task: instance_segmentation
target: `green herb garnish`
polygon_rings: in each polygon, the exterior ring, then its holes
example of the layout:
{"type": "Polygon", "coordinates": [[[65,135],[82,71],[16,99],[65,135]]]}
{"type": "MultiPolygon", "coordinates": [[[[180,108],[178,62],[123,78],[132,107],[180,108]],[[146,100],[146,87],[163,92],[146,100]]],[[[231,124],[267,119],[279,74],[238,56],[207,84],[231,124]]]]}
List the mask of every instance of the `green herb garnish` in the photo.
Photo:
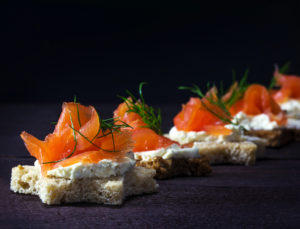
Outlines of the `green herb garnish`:
{"type": "MultiPolygon", "coordinates": [[[[104,132],[108,130],[114,132],[120,132],[120,129],[123,128],[132,128],[132,127],[117,117],[115,118],[111,118],[100,120],[100,124],[102,133],[104,134],[104,132]],[[119,122],[123,124],[117,124],[115,123],[120,123],[119,122]]],[[[102,136],[98,137],[99,138],[102,136]]]]}
{"type": "Polygon", "coordinates": [[[161,125],[162,120],[161,117],[161,113],[160,109],[155,110],[154,108],[145,104],[145,101],[143,96],[142,89],[143,85],[147,82],[143,82],[139,84],[139,99],[134,96],[129,90],[126,90],[126,92],[129,96],[129,98],[126,98],[122,96],[119,96],[126,104],[128,108],[128,112],[133,112],[141,116],[142,120],[147,125],[142,127],[153,129],[157,134],[162,134],[161,125]]]}
{"type": "MultiPolygon", "coordinates": [[[[100,124],[97,133],[92,140],[91,140],[80,132],[74,128],[74,125],[73,120],[71,114],[70,115],[70,119],[71,125],[68,126],[73,130],[73,133],[75,144],[73,151],[66,157],[62,159],[55,161],[45,162],[41,164],[44,164],[57,163],[69,158],[73,155],[76,150],[77,146],[76,132],[80,135],[87,141],[92,145],[101,150],[109,152],[118,152],[115,148],[114,132],[116,132],[120,133],[122,131],[119,129],[127,127],[132,128],[131,126],[130,126],[126,123],[122,121],[117,118],[112,118],[101,120],[98,114],[97,112],[97,114],[100,124]],[[93,142],[96,138],[99,138],[104,137],[109,135],[112,134],[113,150],[110,150],[104,149],[100,147],[93,142]],[[100,132],[102,132],[102,136],[99,136],[100,132]],[[121,122],[121,124],[116,124],[117,122],[121,122]]],[[[76,99],[73,100],[76,102],[76,99]]],[[[78,119],[79,117],[80,116],[78,114],[78,119]]],[[[79,114],[79,111],[77,113],[79,114]]]]}
{"type": "MultiPolygon", "coordinates": [[[[235,79],[236,75],[234,70],[232,74],[233,82],[231,90],[232,90],[231,93],[230,97],[223,102],[227,105],[226,106],[230,107],[243,97],[245,91],[247,90],[248,86],[247,80],[249,72],[249,68],[248,70],[247,68],[240,82],[237,82],[235,79]]],[[[220,97],[224,97],[222,91],[220,97]]],[[[230,89],[229,90],[230,92],[230,89]]]]}
{"type": "Polygon", "coordinates": [[[279,73],[283,74],[287,74],[290,70],[290,68],[291,62],[286,62],[280,69],[279,67],[279,71],[278,69],[279,73]]]}
{"type": "Polygon", "coordinates": [[[108,118],[110,119],[100,120],[99,118],[100,122],[100,127],[101,127],[98,131],[98,133],[93,139],[97,137],[97,138],[101,138],[111,134],[112,138],[113,145],[114,149],[114,152],[116,152],[115,147],[114,131],[120,133],[120,129],[123,128],[132,128],[132,127],[123,121],[118,118],[108,118]],[[101,129],[102,135],[100,136],[97,135],[100,133],[100,129],[101,129]],[[117,124],[115,123],[120,123],[119,122],[123,124],[117,124]],[[105,133],[106,132],[108,133],[105,133]]]}
{"type": "Polygon", "coordinates": [[[76,96],[75,94],[74,99],[74,104],[76,104],[77,112],[79,126],[81,127],[81,122],[80,118],[79,109],[76,96]]]}
{"type": "Polygon", "coordinates": [[[71,128],[80,135],[87,141],[92,145],[101,150],[109,152],[116,152],[118,151],[115,151],[115,147],[114,146],[114,150],[107,150],[100,147],[94,143],[79,131],[74,128],[75,127],[70,126],[70,128],[71,128]]]}
{"type": "Polygon", "coordinates": [[[269,87],[268,85],[268,90],[270,90],[276,86],[277,82],[276,78],[273,76],[271,80],[269,87]]]}
{"type": "Polygon", "coordinates": [[[193,87],[181,86],[177,89],[184,90],[188,90],[198,95],[204,108],[219,119],[224,123],[226,123],[231,124],[235,126],[239,126],[244,131],[244,127],[240,126],[239,123],[233,122],[232,120],[233,118],[231,114],[228,109],[228,107],[232,106],[242,95],[246,87],[246,79],[248,74],[248,70],[247,70],[244,75],[243,79],[241,81],[237,86],[241,88],[236,88],[228,100],[226,101],[223,100],[223,88],[223,84],[220,85],[221,89],[220,90],[222,93],[218,93],[217,87],[214,84],[213,89],[210,89],[210,85],[208,82],[207,86],[207,90],[214,90],[213,92],[209,91],[207,95],[204,95],[198,86],[194,84],[193,83],[193,87]],[[216,106],[221,110],[224,115],[221,114],[212,109],[208,106],[204,100],[205,99],[209,103],[216,106]]]}
{"type": "MultiPolygon", "coordinates": [[[[290,68],[291,62],[286,62],[283,66],[279,68],[278,65],[275,65],[275,69],[278,69],[278,72],[282,74],[287,74],[289,72],[290,68]]],[[[276,86],[277,82],[276,78],[275,77],[274,75],[271,80],[270,85],[268,87],[269,91],[270,90],[276,86]]]]}
{"type": "Polygon", "coordinates": [[[177,89],[184,90],[188,90],[196,94],[200,97],[202,105],[203,105],[206,110],[207,110],[222,121],[222,122],[226,123],[233,124],[231,120],[232,117],[225,104],[221,97],[217,96],[217,92],[216,94],[215,92],[216,96],[213,96],[212,92],[211,94],[210,92],[208,96],[205,96],[197,85],[193,84],[193,87],[181,86],[177,89]],[[207,106],[207,104],[202,100],[205,99],[210,103],[210,104],[218,106],[228,117],[223,116],[219,114],[207,106]]]}

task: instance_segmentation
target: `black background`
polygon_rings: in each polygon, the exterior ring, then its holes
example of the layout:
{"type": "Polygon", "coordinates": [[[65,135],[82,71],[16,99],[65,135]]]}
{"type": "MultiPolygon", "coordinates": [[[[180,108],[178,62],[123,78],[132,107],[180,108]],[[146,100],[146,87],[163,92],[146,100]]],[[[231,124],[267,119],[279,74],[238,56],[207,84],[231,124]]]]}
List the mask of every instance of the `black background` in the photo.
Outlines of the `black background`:
{"type": "Polygon", "coordinates": [[[176,90],[178,86],[197,83],[204,89],[207,81],[224,81],[228,86],[231,81],[231,72],[234,67],[240,77],[246,68],[250,69],[249,81],[268,84],[276,63],[281,65],[287,61],[292,61],[292,72],[300,74],[300,55],[299,3],[258,3],[241,1],[238,5],[225,1],[221,4],[214,2],[181,4],[176,2],[162,3],[156,6],[143,3],[130,4],[126,1],[121,5],[104,5],[94,1],[59,3],[53,1],[29,5],[28,1],[0,5],[0,133],[1,140],[0,163],[0,225],[5,228],[60,228],[105,227],[112,228],[121,227],[142,228],[146,227],[165,228],[179,227],[196,228],[298,228],[300,223],[299,218],[300,188],[299,143],[294,143],[279,149],[267,149],[265,159],[257,162],[255,166],[240,166],[224,165],[214,166],[212,176],[196,178],[177,178],[159,182],[159,193],[152,195],[145,195],[128,199],[122,207],[116,207],[82,204],[47,207],[35,196],[13,194],[9,188],[11,168],[20,164],[29,164],[33,163],[19,135],[23,129],[41,139],[55,127],[49,123],[59,118],[60,108],[59,103],[72,100],[75,93],[81,103],[95,105],[101,116],[107,119],[120,101],[116,94],[124,95],[126,88],[136,93],[139,82],[145,81],[149,83],[144,89],[146,100],[162,108],[164,133],[172,126],[172,119],[180,108],[180,103],[186,102],[191,93],[176,90]]]}
{"type": "Polygon", "coordinates": [[[217,82],[223,80],[227,86],[231,81],[231,70],[235,69],[239,78],[246,68],[250,69],[249,81],[268,84],[272,75],[275,63],[281,65],[291,60],[293,73],[300,73],[300,55],[299,3],[249,3],[235,4],[214,2],[207,4],[192,2],[187,3],[171,2],[157,5],[135,4],[124,3],[117,6],[88,1],[75,3],[49,2],[28,5],[16,4],[2,5],[0,10],[1,20],[1,79],[0,102],[59,102],[73,100],[73,96],[77,95],[79,101],[90,104],[94,102],[105,103],[117,103],[121,100],[115,95],[125,95],[125,88],[136,93],[139,82],[144,81],[149,83],[143,90],[148,103],[185,103],[191,94],[177,90],[178,86],[196,83],[204,89],[207,81],[217,82]]]}

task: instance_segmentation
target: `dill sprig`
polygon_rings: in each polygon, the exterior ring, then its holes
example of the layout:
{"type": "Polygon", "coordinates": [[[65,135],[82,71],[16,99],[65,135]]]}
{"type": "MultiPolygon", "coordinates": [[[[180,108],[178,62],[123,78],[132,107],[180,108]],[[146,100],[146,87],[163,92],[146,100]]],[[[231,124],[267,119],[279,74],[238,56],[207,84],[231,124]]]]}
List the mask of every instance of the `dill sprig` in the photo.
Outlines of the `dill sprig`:
{"type": "Polygon", "coordinates": [[[120,129],[128,127],[129,128],[133,128],[125,122],[119,119],[119,117],[114,117],[116,118],[112,118],[104,119],[100,120],[101,129],[102,133],[108,130],[111,131],[116,132],[114,131],[120,132],[120,129]],[[115,124],[118,123],[120,122],[123,124],[115,124]]]}
{"type": "Polygon", "coordinates": [[[76,104],[77,112],[78,122],[80,127],[81,127],[81,123],[79,109],[77,101],[76,95],[74,95],[74,104],[76,104]]]}
{"type": "Polygon", "coordinates": [[[101,138],[109,135],[110,133],[112,137],[113,148],[114,146],[114,152],[116,152],[115,145],[114,132],[120,133],[121,132],[121,128],[132,128],[132,127],[123,121],[118,118],[108,118],[110,119],[100,120],[100,125],[102,134],[101,136],[97,136],[97,138],[101,138]],[[122,122],[121,123],[123,124],[116,124],[118,123],[122,122]]]}
{"type": "Polygon", "coordinates": [[[121,132],[121,128],[132,128],[132,127],[118,118],[110,118],[108,119],[100,120],[100,125],[101,129],[99,132],[98,130],[99,134],[101,130],[102,133],[100,136],[96,135],[97,138],[101,138],[110,135],[112,136],[112,139],[114,150],[113,152],[117,152],[115,149],[115,145],[114,132],[120,133],[121,132]],[[116,124],[120,122],[123,124],[116,124]]]}
{"type": "Polygon", "coordinates": [[[128,93],[129,98],[126,98],[122,96],[117,96],[119,97],[125,102],[128,108],[127,112],[131,112],[136,113],[141,116],[142,120],[147,125],[142,127],[153,129],[157,134],[162,134],[161,125],[162,120],[161,117],[161,113],[160,109],[155,110],[153,107],[146,105],[143,95],[142,91],[142,87],[147,83],[143,82],[139,84],[139,98],[137,98],[128,90],[126,90],[127,95],[128,93]]]}
{"type": "MultiPolygon", "coordinates": [[[[247,78],[248,78],[249,70],[247,68],[242,78],[239,82],[235,80],[236,76],[235,72],[234,70],[232,74],[233,82],[231,90],[232,90],[231,93],[230,97],[224,101],[227,107],[230,107],[243,97],[244,93],[248,87],[247,78]]],[[[221,90],[221,95],[223,98],[223,93],[221,90]]]]}
{"type": "MultiPolygon", "coordinates": [[[[78,130],[75,129],[71,113],[70,114],[69,112],[71,125],[68,126],[73,130],[73,134],[75,143],[73,151],[66,157],[62,159],[55,161],[45,162],[41,164],[44,164],[57,163],[69,158],[73,155],[76,150],[77,146],[78,142],[77,144],[76,133],[77,133],[81,136],[92,145],[97,148],[104,151],[109,152],[117,152],[115,146],[114,132],[118,132],[119,133],[121,132],[121,128],[132,128],[132,127],[118,118],[100,119],[98,112],[97,114],[100,124],[97,133],[93,138],[92,141],[78,130]],[[103,149],[93,142],[96,138],[101,138],[109,135],[111,134],[112,136],[113,150],[103,149]],[[102,132],[102,136],[99,136],[100,132],[102,132]],[[121,124],[117,124],[117,122],[121,122],[121,124]]],[[[77,107],[77,114],[78,120],[80,123],[79,118],[80,120],[78,106],[77,107]]],[[[76,98],[75,96],[74,103],[76,102],[76,98]]]]}
{"type": "Polygon", "coordinates": [[[212,92],[211,94],[210,92],[208,96],[205,96],[197,85],[193,84],[193,87],[183,86],[178,87],[179,90],[188,90],[196,94],[200,97],[202,105],[203,105],[206,110],[207,110],[223,122],[226,123],[233,124],[231,120],[232,117],[226,106],[226,105],[222,100],[222,98],[216,95],[217,96],[213,96],[212,92]],[[206,99],[210,104],[218,106],[228,117],[223,116],[219,114],[209,107],[203,100],[204,99],[206,99]]]}
{"type": "MultiPolygon", "coordinates": [[[[223,90],[223,85],[221,82],[220,89],[220,93],[219,94],[217,88],[214,84],[213,88],[214,92],[210,92],[206,95],[202,92],[198,86],[194,84],[193,85],[192,87],[185,86],[181,86],[177,89],[184,90],[188,90],[198,95],[204,108],[224,123],[230,124],[236,126],[237,126],[242,130],[246,129],[238,124],[240,123],[234,122],[232,120],[233,118],[231,114],[228,109],[228,104],[222,100],[224,88],[223,90]],[[204,99],[208,101],[207,102],[220,108],[224,115],[221,114],[212,109],[208,106],[204,100],[204,99]]],[[[210,90],[210,83],[207,84],[207,89],[210,90]]],[[[244,83],[241,84],[244,85],[244,83]]]]}
{"type": "MultiPolygon", "coordinates": [[[[290,70],[290,68],[291,62],[286,62],[283,66],[279,68],[278,65],[275,64],[275,69],[278,70],[279,73],[283,74],[287,74],[290,70]]],[[[277,81],[274,75],[271,80],[270,85],[268,87],[269,91],[270,90],[276,86],[277,82],[277,81]]]]}
{"type": "Polygon", "coordinates": [[[273,76],[270,83],[268,87],[268,90],[270,90],[274,88],[276,86],[277,82],[276,78],[273,76]]]}
{"type": "MultiPolygon", "coordinates": [[[[114,147],[114,150],[110,150],[104,149],[100,147],[94,143],[89,138],[84,135],[79,131],[74,128],[75,127],[70,126],[70,128],[81,136],[92,145],[101,150],[109,152],[118,152],[115,150],[115,146],[113,143],[114,147]]],[[[114,143],[114,138],[113,141],[114,143]]]]}
{"type": "MultiPolygon", "coordinates": [[[[279,73],[283,74],[287,74],[290,70],[290,68],[291,62],[287,62],[281,67],[280,67],[278,71],[279,71],[279,73]]],[[[277,67],[278,69],[278,66],[277,67]]]]}

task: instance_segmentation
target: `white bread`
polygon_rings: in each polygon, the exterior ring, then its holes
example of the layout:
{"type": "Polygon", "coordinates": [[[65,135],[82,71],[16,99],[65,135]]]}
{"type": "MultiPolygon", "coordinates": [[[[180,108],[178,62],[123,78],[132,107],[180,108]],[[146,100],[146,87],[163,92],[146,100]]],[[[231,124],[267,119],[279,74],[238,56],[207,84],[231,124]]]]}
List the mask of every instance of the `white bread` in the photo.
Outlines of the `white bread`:
{"type": "Polygon", "coordinates": [[[242,142],[194,142],[194,147],[197,147],[199,149],[199,153],[206,156],[211,164],[236,164],[251,165],[255,163],[256,159],[257,145],[251,142],[246,141],[242,142]]]}
{"type": "Polygon", "coordinates": [[[12,169],[11,183],[10,187],[12,191],[25,194],[38,195],[43,203],[50,205],[63,203],[86,202],[114,205],[120,205],[126,197],[133,195],[138,195],[144,193],[151,193],[157,191],[158,185],[154,179],[155,171],[153,170],[140,167],[135,167],[131,170],[122,176],[112,176],[108,178],[69,179],[61,178],[49,178],[41,176],[40,171],[34,166],[22,166],[20,165],[12,169]]]}

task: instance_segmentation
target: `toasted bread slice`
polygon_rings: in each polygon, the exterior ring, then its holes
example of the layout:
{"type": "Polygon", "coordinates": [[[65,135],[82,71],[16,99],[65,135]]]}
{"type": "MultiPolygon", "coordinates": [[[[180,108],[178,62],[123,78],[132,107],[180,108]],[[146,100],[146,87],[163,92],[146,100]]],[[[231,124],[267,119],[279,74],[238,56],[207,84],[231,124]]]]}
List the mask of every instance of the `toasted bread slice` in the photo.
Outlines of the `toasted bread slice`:
{"type": "Polygon", "coordinates": [[[151,160],[141,160],[137,161],[136,166],[140,166],[148,168],[155,169],[156,173],[155,178],[161,179],[165,179],[177,176],[204,176],[212,172],[209,162],[207,158],[203,156],[198,158],[178,158],[164,159],[160,156],[156,156],[151,160]]]}
{"type": "Polygon", "coordinates": [[[245,141],[241,142],[194,142],[194,147],[197,147],[199,149],[199,153],[206,156],[211,164],[234,164],[251,165],[255,163],[256,159],[257,145],[251,142],[245,141]]]}
{"type": "Polygon", "coordinates": [[[65,203],[84,202],[113,205],[120,205],[127,196],[138,195],[144,193],[151,193],[157,191],[158,185],[153,178],[155,174],[155,170],[148,169],[140,167],[135,167],[131,170],[122,176],[112,176],[108,178],[67,179],[63,178],[50,178],[41,176],[40,171],[34,166],[22,166],[20,165],[12,169],[11,183],[10,187],[12,191],[25,194],[38,195],[43,203],[50,205],[65,203]]]}
{"type": "Polygon", "coordinates": [[[267,141],[267,146],[270,147],[279,147],[284,145],[293,140],[293,133],[290,129],[282,128],[283,129],[265,130],[250,130],[246,132],[246,134],[251,136],[255,136],[266,139],[267,141]]]}
{"type": "Polygon", "coordinates": [[[256,160],[259,159],[264,158],[265,154],[265,150],[268,143],[268,141],[266,139],[255,136],[242,135],[240,143],[241,142],[246,142],[244,141],[255,143],[257,147],[256,154],[256,160]]]}

